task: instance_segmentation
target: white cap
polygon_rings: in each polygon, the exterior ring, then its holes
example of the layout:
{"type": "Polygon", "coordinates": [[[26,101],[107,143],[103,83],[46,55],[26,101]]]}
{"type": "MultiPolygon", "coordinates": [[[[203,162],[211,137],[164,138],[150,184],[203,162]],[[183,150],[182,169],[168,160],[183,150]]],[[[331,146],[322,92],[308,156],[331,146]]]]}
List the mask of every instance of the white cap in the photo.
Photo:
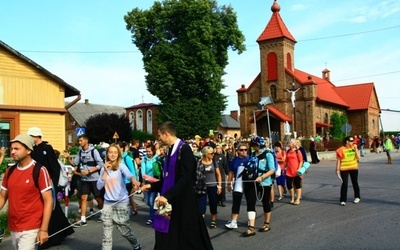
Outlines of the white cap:
{"type": "Polygon", "coordinates": [[[31,136],[40,136],[42,137],[43,135],[41,129],[38,127],[31,127],[30,129],[29,127],[27,134],[31,136]]]}

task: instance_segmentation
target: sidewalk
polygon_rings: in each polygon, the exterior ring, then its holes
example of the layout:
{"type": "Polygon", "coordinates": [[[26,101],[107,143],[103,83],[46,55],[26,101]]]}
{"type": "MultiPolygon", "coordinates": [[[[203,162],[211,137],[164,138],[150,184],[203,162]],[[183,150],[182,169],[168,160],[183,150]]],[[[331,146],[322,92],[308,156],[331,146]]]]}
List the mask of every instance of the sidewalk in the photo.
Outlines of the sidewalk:
{"type": "MultiPolygon", "coordinates": [[[[369,159],[376,159],[385,158],[387,157],[385,152],[377,153],[372,152],[372,154],[369,149],[365,150],[364,149],[365,155],[365,156],[361,158],[361,161],[369,159]]],[[[319,159],[322,160],[336,160],[336,152],[334,151],[319,151],[318,154],[319,159]]],[[[400,154],[395,151],[392,151],[392,156],[396,156],[396,154],[400,154]]],[[[311,159],[311,157],[309,152],[307,152],[307,157],[310,161],[311,159]]]]}

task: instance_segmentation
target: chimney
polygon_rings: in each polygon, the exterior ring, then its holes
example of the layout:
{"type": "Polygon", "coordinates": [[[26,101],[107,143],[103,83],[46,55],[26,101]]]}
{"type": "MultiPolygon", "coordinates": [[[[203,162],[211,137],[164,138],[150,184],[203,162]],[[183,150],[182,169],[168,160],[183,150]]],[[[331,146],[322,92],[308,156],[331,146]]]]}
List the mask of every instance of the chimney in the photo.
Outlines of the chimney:
{"type": "Polygon", "coordinates": [[[235,111],[230,111],[230,116],[234,119],[238,121],[239,120],[238,117],[239,119],[238,114],[238,110],[233,110],[235,111]]]}
{"type": "Polygon", "coordinates": [[[89,104],[89,100],[87,99],[85,99],[85,104],[89,104]]]}

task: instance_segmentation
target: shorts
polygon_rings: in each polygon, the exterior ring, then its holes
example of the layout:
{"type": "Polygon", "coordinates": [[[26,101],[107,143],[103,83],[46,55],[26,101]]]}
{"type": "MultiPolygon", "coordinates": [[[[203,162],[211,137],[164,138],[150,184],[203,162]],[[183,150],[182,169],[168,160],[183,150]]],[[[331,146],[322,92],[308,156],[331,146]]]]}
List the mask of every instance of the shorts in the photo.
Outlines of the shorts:
{"type": "Polygon", "coordinates": [[[97,181],[82,181],[81,184],[81,195],[88,195],[92,193],[93,194],[95,198],[102,197],[102,193],[101,190],[97,189],[96,185],[97,181]]]}

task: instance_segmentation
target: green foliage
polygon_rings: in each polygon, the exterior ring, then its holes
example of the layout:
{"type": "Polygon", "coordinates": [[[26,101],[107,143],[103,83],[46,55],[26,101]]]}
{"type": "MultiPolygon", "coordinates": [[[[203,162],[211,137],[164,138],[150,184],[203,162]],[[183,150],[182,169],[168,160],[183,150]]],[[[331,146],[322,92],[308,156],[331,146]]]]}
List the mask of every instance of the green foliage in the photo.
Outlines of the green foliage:
{"type": "Polygon", "coordinates": [[[110,114],[106,113],[103,113],[92,116],[86,120],[85,124],[86,132],[89,137],[90,143],[97,144],[103,141],[106,142],[113,142],[113,136],[116,131],[119,136],[118,140],[125,141],[129,141],[130,139],[131,128],[129,122],[126,118],[124,114],[119,115],[115,113],[110,114]]]}
{"type": "Polygon", "coordinates": [[[158,115],[158,122],[169,120],[174,122],[181,137],[193,136],[198,133],[205,135],[209,129],[215,129],[220,121],[221,113],[226,107],[226,98],[220,91],[226,87],[223,83],[222,78],[224,70],[228,63],[228,48],[240,53],[245,50],[244,41],[245,39],[237,24],[237,17],[231,6],[218,6],[215,0],[166,0],[162,2],[155,2],[149,10],[134,9],[125,16],[126,27],[132,34],[132,41],[136,45],[143,55],[144,67],[147,73],[146,80],[147,87],[150,93],[158,97],[161,102],[160,111],[158,115]]]}
{"type": "Polygon", "coordinates": [[[152,134],[150,134],[146,132],[139,130],[135,130],[137,129],[133,130],[131,134],[131,138],[134,139],[138,140],[142,142],[146,140],[155,140],[155,136],[152,134]]]}
{"type": "Polygon", "coordinates": [[[12,162],[12,161],[5,159],[4,159],[2,163],[0,165],[0,174],[6,173],[5,172],[8,166],[8,164],[12,162]]]}
{"type": "Polygon", "coordinates": [[[331,123],[333,126],[330,130],[330,134],[332,135],[333,139],[337,139],[340,140],[344,137],[344,133],[342,131],[342,125],[348,123],[348,119],[346,113],[339,114],[338,112],[333,112],[330,119],[331,123]]]}
{"type": "Polygon", "coordinates": [[[71,156],[72,155],[76,155],[79,151],[79,147],[77,146],[73,146],[75,147],[72,147],[68,150],[71,156]]]}
{"type": "Polygon", "coordinates": [[[8,211],[4,211],[4,210],[0,212],[0,229],[6,230],[5,231],[5,235],[8,235],[9,234],[8,223],[8,211]]]}

